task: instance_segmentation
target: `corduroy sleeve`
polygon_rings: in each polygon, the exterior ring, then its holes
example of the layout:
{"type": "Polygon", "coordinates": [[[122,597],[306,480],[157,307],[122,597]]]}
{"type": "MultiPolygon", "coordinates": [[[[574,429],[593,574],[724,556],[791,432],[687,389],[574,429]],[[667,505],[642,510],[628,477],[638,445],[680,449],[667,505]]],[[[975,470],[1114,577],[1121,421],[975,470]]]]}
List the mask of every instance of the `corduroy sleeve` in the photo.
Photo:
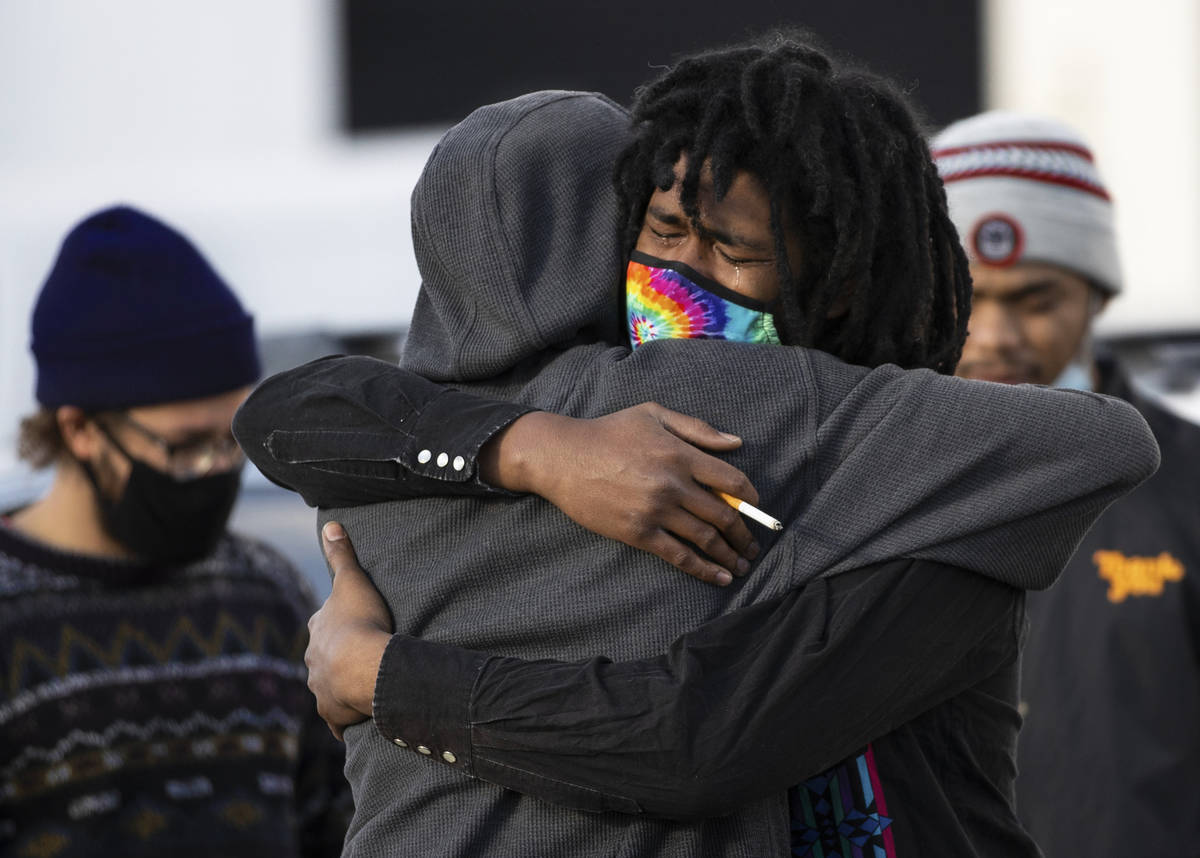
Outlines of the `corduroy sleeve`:
{"type": "Polygon", "coordinates": [[[496,657],[396,634],[390,643],[378,677],[375,702],[376,729],[400,746],[396,753],[421,753],[470,775],[558,804],[590,811],[620,811],[683,819],[727,813],[744,802],[787,789],[988,676],[1017,657],[1024,594],[1008,586],[948,566],[920,561],[900,561],[829,578],[714,620],[679,638],[664,656],[620,663],[598,658],[578,663],[496,657]]]}
{"type": "Polygon", "coordinates": [[[486,399],[445,387],[387,362],[361,356],[323,358],[268,378],[250,396],[236,414],[232,431],[248,457],[271,481],[299,493],[310,506],[345,507],[411,497],[502,493],[479,480],[477,458],[482,445],[514,420],[534,409],[508,402],[486,399]]]}

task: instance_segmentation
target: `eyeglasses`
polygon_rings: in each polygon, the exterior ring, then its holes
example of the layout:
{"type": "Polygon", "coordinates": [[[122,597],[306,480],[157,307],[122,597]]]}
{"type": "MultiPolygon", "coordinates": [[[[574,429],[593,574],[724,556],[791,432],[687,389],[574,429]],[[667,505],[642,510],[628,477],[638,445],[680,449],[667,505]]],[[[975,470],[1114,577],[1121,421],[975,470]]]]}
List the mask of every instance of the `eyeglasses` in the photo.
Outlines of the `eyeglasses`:
{"type": "MultiPolygon", "coordinates": [[[[232,437],[203,438],[177,443],[168,441],[124,412],[117,412],[111,416],[131,427],[163,451],[166,461],[165,472],[178,480],[192,479],[235,469],[244,462],[244,453],[232,437]]],[[[106,433],[122,452],[129,456],[110,434],[106,433]]],[[[103,429],[104,424],[97,421],[103,429]]]]}

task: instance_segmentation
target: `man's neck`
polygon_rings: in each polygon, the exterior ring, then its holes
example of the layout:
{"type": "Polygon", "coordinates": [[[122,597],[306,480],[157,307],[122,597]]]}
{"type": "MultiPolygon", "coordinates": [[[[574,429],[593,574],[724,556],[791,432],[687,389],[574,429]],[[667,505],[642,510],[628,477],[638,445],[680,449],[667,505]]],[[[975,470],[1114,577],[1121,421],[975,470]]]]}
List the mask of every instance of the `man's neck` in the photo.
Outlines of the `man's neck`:
{"type": "Polygon", "coordinates": [[[103,526],[98,505],[91,485],[77,465],[65,464],[57,468],[51,487],[41,499],[13,514],[10,519],[13,529],[25,536],[59,550],[100,557],[126,559],[132,556],[125,547],[108,535],[103,526]]]}

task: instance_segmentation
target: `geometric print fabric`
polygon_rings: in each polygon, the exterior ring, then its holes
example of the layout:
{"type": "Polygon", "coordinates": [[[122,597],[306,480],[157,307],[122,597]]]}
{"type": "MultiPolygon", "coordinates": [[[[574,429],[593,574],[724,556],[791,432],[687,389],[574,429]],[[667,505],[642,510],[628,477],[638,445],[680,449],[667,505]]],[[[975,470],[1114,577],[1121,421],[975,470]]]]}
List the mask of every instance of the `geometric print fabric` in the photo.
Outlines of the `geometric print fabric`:
{"type": "Polygon", "coordinates": [[[886,803],[881,789],[872,749],[869,745],[863,752],[789,790],[792,823],[791,854],[800,858],[894,858],[896,852],[890,827],[893,821],[887,814],[886,803]]]}

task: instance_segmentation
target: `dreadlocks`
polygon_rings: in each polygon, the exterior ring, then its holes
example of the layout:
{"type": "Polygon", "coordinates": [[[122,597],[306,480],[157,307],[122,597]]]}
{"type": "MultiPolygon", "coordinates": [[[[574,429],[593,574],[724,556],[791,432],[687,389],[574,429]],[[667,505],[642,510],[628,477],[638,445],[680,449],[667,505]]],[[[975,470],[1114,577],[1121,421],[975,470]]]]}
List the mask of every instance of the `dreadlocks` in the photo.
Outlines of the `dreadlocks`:
{"type": "Polygon", "coordinates": [[[636,138],[619,160],[615,176],[628,248],[634,245],[652,189],[669,190],[675,181],[674,167],[681,155],[688,155],[679,195],[685,211],[699,226],[698,194],[703,167],[710,166],[715,197],[722,199],[739,170],[753,173],[768,191],[781,292],[774,315],[783,342],[817,348],[853,363],[875,366],[888,362],[952,373],[960,355],[970,310],[971,285],[966,259],[947,211],[944,191],[917,121],[904,96],[887,81],[863,71],[839,68],[804,36],[776,33],[765,40],[693,55],[638,91],[631,111],[636,138]],[[798,272],[790,270],[784,230],[798,233],[803,251],[798,272]]]}

